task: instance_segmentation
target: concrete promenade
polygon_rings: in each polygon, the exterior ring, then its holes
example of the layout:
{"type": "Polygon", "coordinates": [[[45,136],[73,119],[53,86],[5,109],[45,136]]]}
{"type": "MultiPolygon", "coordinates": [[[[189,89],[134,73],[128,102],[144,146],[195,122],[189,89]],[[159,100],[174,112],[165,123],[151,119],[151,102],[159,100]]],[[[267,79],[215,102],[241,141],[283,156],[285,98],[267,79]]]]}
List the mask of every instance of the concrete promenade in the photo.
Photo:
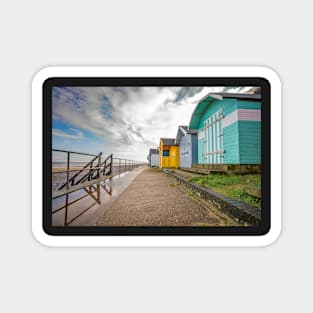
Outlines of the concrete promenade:
{"type": "Polygon", "coordinates": [[[105,210],[103,215],[97,222],[97,226],[223,226],[238,225],[231,218],[213,208],[204,205],[199,201],[193,197],[174,180],[158,170],[146,167],[132,182],[127,188],[111,206],[105,210]]]}

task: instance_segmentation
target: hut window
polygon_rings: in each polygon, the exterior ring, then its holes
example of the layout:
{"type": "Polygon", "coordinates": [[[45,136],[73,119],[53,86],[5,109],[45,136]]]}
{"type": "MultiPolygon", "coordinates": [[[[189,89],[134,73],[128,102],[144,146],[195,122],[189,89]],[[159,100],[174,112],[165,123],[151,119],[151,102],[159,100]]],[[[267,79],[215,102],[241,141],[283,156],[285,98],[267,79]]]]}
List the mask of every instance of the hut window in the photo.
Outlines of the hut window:
{"type": "Polygon", "coordinates": [[[169,150],[163,150],[163,156],[169,156],[169,150]]]}

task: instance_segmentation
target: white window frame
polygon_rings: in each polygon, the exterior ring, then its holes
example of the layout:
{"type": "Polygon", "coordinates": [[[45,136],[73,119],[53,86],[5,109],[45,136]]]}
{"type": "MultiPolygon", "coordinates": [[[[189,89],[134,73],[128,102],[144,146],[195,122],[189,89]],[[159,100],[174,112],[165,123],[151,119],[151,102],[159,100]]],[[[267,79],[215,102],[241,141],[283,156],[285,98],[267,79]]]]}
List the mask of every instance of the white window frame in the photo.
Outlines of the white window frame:
{"type": "Polygon", "coordinates": [[[204,152],[204,157],[208,164],[224,164],[224,137],[222,124],[223,112],[221,108],[214,113],[210,116],[208,118],[205,122],[205,134],[206,148],[204,152]]]}

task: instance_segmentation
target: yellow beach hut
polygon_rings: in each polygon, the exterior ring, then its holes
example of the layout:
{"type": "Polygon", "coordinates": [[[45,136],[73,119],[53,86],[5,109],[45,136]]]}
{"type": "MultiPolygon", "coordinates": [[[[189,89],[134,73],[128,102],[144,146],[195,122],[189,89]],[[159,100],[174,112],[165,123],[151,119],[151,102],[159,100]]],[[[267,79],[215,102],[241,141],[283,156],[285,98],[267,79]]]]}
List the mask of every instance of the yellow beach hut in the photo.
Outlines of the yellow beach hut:
{"type": "Polygon", "coordinates": [[[162,168],[178,168],[179,166],[179,145],[177,144],[176,143],[174,138],[160,138],[160,144],[158,149],[159,151],[159,167],[162,168]]]}

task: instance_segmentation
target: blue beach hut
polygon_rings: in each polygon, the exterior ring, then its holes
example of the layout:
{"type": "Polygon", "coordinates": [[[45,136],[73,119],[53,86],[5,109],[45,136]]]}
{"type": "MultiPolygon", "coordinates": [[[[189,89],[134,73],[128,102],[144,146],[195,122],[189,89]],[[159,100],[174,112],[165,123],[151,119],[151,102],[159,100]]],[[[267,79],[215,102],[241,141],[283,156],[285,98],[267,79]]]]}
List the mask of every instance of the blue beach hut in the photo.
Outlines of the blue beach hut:
{"type": "Polygon", "coordinates": [[[180,155],[179,160],[179,166],[182,168],[188,168],[192,167],[192,164],[194,164],[198,163],[198,149],[197,130],[195,129],[191,129],[190,130],[188,126],[179,126],[178,129],[175,141],[179,146],[179,151],[180,155]]]}

